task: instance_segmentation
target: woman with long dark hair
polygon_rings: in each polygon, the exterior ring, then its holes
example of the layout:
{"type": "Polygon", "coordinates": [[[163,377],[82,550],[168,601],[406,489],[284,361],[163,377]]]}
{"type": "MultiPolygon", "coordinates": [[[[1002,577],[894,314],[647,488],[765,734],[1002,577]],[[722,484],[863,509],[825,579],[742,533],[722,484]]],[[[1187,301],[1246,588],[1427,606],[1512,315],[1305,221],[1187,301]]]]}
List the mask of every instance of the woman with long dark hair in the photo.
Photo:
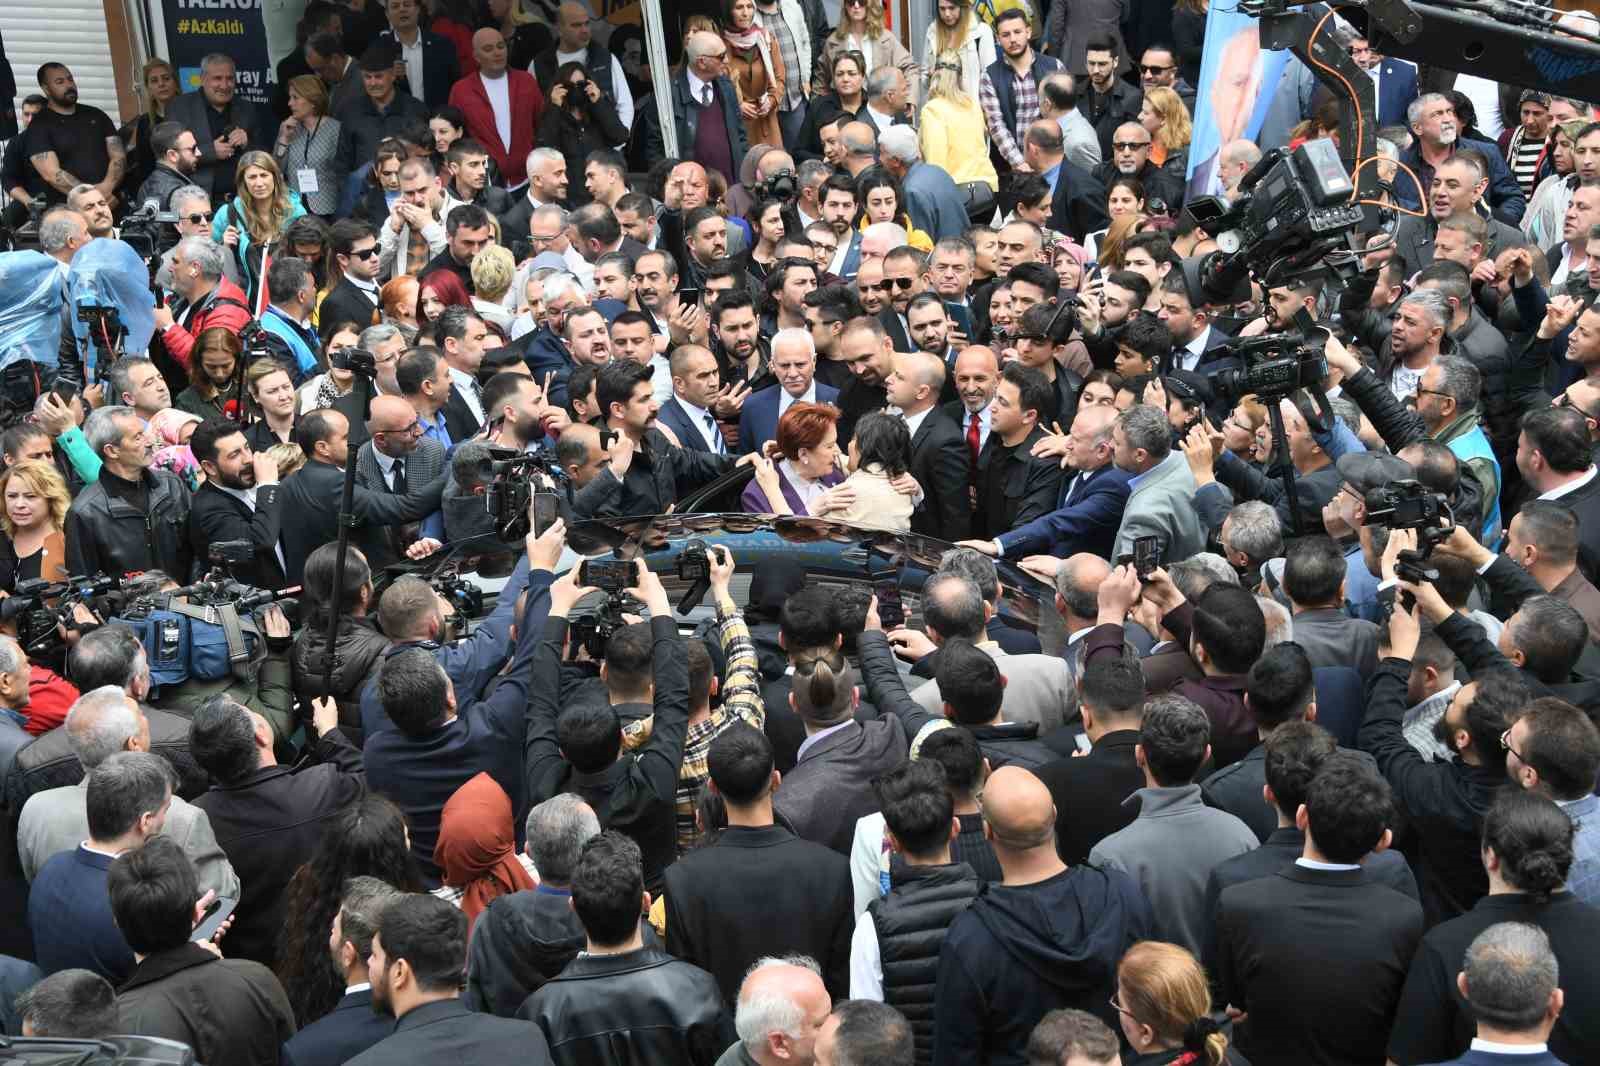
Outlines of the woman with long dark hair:
{"type": "Polygon", "coordinates": [[[286,921],[280,942],[276,973],[290,999],[298,1026],[303,1027],[330,1012],[344,993],[344,975],[336,972],[327,953],[331,924],[340,907],[346,882],[353,877],[371,875],[405,892],[425,892],[425,886],[409,847],[405,820],[399,808],[388,799],[370,792],[356,805],[342,812],[325,832],[315,853],[295,874],[287,889],[286,921]]]}
{"type": "MultiPolygon", "coordinates": [[[[345,560],[341,602],[337,607],[339,621],[335,637],[332,693],[338,705],[340,726],[358,748],[363,740],[359,705],[360,695],[368,682],[375,679],[390,641],[374,627],[367,614],[374,604],[370,567],[363,552],[350,545],[345,560]]],[[[302,576],[304,625],[291,650],[292,683],[297,700],[309,708],[312,699],[323,697],[326,639],[338,544],[331,542],[316,548],[306,560],[302,576]]]]}
{"type": "Polygon", "coordinates": [[[834,116],[841,113],[845,116],[840,123],[865,118],[866,104],[865,91],[866,59],[859,51],[848,51],[837,52],[830,61],[831,88],[813,94],[807,107],[807,113],[796,143],[799,150],[815,156],[825,155],[819,131],[834,116]]]}
{"type": "MultiPolygon", "coordinates": [[[[566,161],[568,175],[582,177],[589,153],[609,149],[627,141],[629,134],[618,116],[616,101],[593,82],[582,62],[572,61],[560,66],[536,132],[535,146],[560,150],[566,161]]],[[[569,193],[574,206],[588,201],[589,197],[582,180],[575,180],[570,184],[569,193]]]]}
{"type": "Polygon", "coordinates": [[[875,165],[862,171],[857,180],[857,200],[861,207],[860,229],[864,230],[869,225],[880,222],[896,223],[906,230],[908,245],[925,253],[932,253],[933,239],[924,231],[915,228],[907,211],[900,183],[884,167],[875,165]]]}
{"type": "Polygon", "coordinates": [[[860,418],[849,446],[849,468],[852,472],[839,488],[853,490],[854,500],[847,509],[829,516],[843,522],[870,527],[907,531],[914,508],[913,498],[895,489],[894,480],[909,472],[911,457],[910,435],[903,418],[875,411],[860,418]]]}

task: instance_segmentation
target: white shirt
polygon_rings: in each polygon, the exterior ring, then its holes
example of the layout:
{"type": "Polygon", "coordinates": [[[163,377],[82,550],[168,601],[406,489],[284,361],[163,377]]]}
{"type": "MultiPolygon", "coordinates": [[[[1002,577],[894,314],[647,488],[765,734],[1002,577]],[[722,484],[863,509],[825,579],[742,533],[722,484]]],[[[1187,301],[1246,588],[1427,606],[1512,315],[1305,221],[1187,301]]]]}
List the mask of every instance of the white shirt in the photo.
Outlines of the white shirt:
{"type": "Polygon", "coordinates": [[[346,995],[369,990],[371,986],[370,982],[363,982],[347,986],[345,990],[346,995]]]}
{"type": "Polygon", "coordinates": [[[1200,335],[1183,348],[1184,354],[1180,356],[1180,368],[1186,371],[1194,371],[1209,339],[1211,328],[1208,324],[1200,335]]]}
{"type": "Polygon", "coordinates": [[[1409,397],[1415,396],[1423,374],[1423,370],[1412,370],[1398,362],[1392,370],[1389,386],[1396,399],[1402,401],[1409,397]]]}
{"type": "Polygon", "coordinates": [[[370,298],[375,306],[379,303],[380,297],[379,289],[375,281],[358,278],[346,272],[343,277],[370,298]]]}
{"type": "Polygon", "coordinates": [[[496,130],[502,145],[508,149],[512,142],[512,118],[509,94],[509,77],[504,74],[497,78],[491,78],[480,71],[479,75],[495,117],[496,130]]]}
{"type": "Polygon", "coordinates": [[[851,941],[849,965],[849,998],[880,1001],[884,998],[880,949],[874,922],[870,913],[864,912],[858,915],[851,941]]]}
{"type": "Polygon", "coordinates": [[[1548,1048],[1546,1043],[1513,1045],[1490,1041],[1475,1037],[1471,1040],[1470,1049],[1474,1051],[1483,1051],[1489,1053],[1511,1055],[1534,1055],[1545,1054],[1548,1048]]]}
{"type": "Polygon", "coordinates": [[[594,281],[595,265],[586,260],[574,245],[569,243],[567,249],[561,253],[569,271],[576,275],[588,293],[592,295],[594,288],[594,281]]]}
{"type": "Polygon", "coordinates": [[[906,424],[909,436],[914,437],[919,427],[934,407],[930,407],[921,412],[913,415],[900,411],[901,415],[906,424]]]}
{"type": "MultiPolygon", "coordinates": [[[[611,56],[611,78],[613,90],[613,99],[619,120],[624,129],[631,129],[635,106],[627,79],[619,61],[615,56],[611,56]]],[[[587,51],[568,53],[558,51],[556,55],[556,69],[570,62],[587,63],[587,51]]]]}
{"type": "Polygon", "coordinates": [[[449,367],[448,372],[452,382],[468,407],[474,414],[480,424],[485,422],[485,413],[482,408],[480,395],[474,378],[466,372],[454,367],[449,367]]]}
{"type": "MultiPolygon", "coordinates": [[[[725,443],[717,426],[715,416],[709,411],[690,402],[678,394],[677,402],[689,416],[691,422],[709,451],[715,454],[726,454],[725,443]],[[709,426],[706,419],[710,419],[709,426]]],[[[687,448],[689,442],[683,442],[687,448]]]]}
{"type": "Polygon", "coordinates": [[[847,234],[845,238],[840,239],[833,259],[830,263],[828,272],[841,277],[843,276],[844,264],[852,244],[851,235],[847,234]]]}
{"type": "Polygon", "coordinates": [[[372,450],[375,459],[384,479],[385,485],[392,490],[394,486],[394,472],[396,464],[404,462],[402,458],[391,457],[375,446],[372,450]]]}
{"type": "Polygon", "coordinates": [[[1583,475],[1576,479],[1549,491],[1539,496],[1539,500],[1554,500],[1565,496],[1588,484],[1596,477],[1597,468],[1592,464],[1583,475]]]}
{"type": "Polygon", "coordinates": [[[821,482],[807,478],[798,471],[788,459],[780,460],[778,468],[798,495],[808,514],[813,510],[813,504],[828,489],[821,482]]]}
{"type": "Polygon", "coordinates": [[[804,394],[798,397],[793,397],[785,390],[780,387],[779,398],[779,408],[778,412],[780,419],[792,404],[799,402],[810,403],[816,403],[816,385],[814,377],[804,394]]]}
{"type": "Polygon", "coordinates": [[[1295,860],[1295,865],[1312,870],[1333,871],[1360,870],[1360,864],[1339,863],[1333,863],[1318,861],[1300,857],[1295,860]]]}
{"type": "Polygon", "coordinates": [[[866,110],[869,118],[881,134],[893,126],[895,121],[893,117],[877,110],[869,105],[866,110]]]}
{"type": "Polygon", "coordinates": [[[652,354],[649,364],[652,370],[652,375],[651,379],[653,398],[658,404],[664,403],[673,396],[673,389],[670,370],[670,360],[664,355],[660,353],[652,354]]]}
{"type": "Polygon", "coordinates": [[[698,103],[705,105],[707,89],[710,87],[711,83],[702,80],[691,70],[685,70],[688,83],[690,97],[698,103]]]}
{"type": "Polygon", "coordinates": [[[1491,141],[1497,140],[1504,128],[1500,115],[1499,86],[1497,82],[1469,74],[1457,74],[1454,87],[1472,102],[1477,118],[1477,128],[1491,141]]]}
{"type": "Polygon", "coordinates": [[[420,99],[424,98],[425,90],[422,39],[420,29],[416,34],[414,42],[410,45],[400,42],[400,48],[407,71],[407,79],[412,95],[420,99]]]}

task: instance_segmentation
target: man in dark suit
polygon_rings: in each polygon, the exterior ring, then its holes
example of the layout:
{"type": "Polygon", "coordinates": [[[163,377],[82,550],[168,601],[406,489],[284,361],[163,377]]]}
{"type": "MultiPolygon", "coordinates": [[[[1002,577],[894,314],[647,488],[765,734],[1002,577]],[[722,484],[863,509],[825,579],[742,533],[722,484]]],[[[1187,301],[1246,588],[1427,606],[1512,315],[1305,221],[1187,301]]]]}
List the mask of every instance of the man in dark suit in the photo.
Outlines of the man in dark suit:
{"type": "MultiPolygon", "coordinates": [[[[317,547],[337,539],[348,426],[345,416],[334,409],[304,415],[296,429],[296,439],[307,456],[307,463],[282,485],[284,513],[296,516],[281,529],[286,578],[292,583],[299,583],[306,559],[317,547]]],[[[437,477],[427,482],[407,480],[405,495],[369,490],[356,486],[352,506],[358,527],[370,528],[417,521],[438,510],[447,471],[442,465],[437,477]]]]}
{"type": "Polygon", "coordinates": [[[1014,559],[1045,552],[1062,558],[1081,551],[1109,558],[1129,492],[1130,476],[1112,464],[1112,433],[1117,415],[1115,409],[1094,405],[1080,408],[1073,421],[1070,435],[1065,443],[1068,469],[1054,510],[1019,527],[1002,531],[991,541],[971,544],[984,553],[1014,559]]]}
{"type": "Polygon", "coordinates": [[[525,1062],[532,1066],[551,1066],[552,1060],[544,1033],[532,1023],[471,1012],[459,1002],[460,981],[466,958],[468,921],[458,906],[427,894],[407,894],[393,902],[383,911],[371,943],[373,1008],[384,1008],[396,1018],[391,1035],[349,1061],[349,1066],[394,1066],[399,1063],[448,1062],[525,1062]]]}
{"type": "Polygon", "coordinates": [[[377,321],[379,309],[378,275],[379,271],[378,239],[375,230],[368,223],[355,219],[342,219],[332,227],[329,238],[339,276],[318,310],[319,321],[334,324],[345,321],[353,322],[364,328],[377,321]]]}
{"type": "Polygon", "coordinates": [[[1032,447],[1045,436],[1039,422],[1052,397],[1048,384],[1038,372],[1014,362],[1004,369],[993,403],[991,434],[981,451],[974,477],[975,501],[973,535],[985,539],[1047,515],[1053,509],[1060,493],[1061,473],[1057,458],[1033,456],[1032,447]]]}
{"type": "Polygon", "coordinates": [[[332,935],[334,966],[343,977],[347,991],[330,1013],[308,1024],[283,1046],[282,1066],[339,1066],[389,1036],[394,1027],[392,1018],[373,1009],[371,988],[370,981],[368,962],[374,933],[385,908],[403,895],[399,890],[374,877],[360,876],[348,880],[343,888],[341,906],[334,919],[332,935]]]}
{"type": "Polygon", "coordinates": [[[670,952],[711,972],[718,980],[726,1004],[733,1005],[745,973],[756,960],[768,956],[798,953],[817,960],[831,996],[849,997],[850,940],[853,918],[850,870],[846,858],[821,844],[799,838],[774,822],[773,803],[780,776],[773,767],[773,747],[762,732],[745,724],[733,724],[712,742],[708,758],[711,788],[727,805],[730,823],[711,846],[692,850],[666,871],[666,892],[678,904],[670,910],[665,939],[670,952]]]}
{"type": "MultiPolygon", "coordinates": [[[[727,75],[727,47],[721,38],[707,32],[690,33],[684,43],[684,68],[671,79],[672,111],[676,115],[679,155],[699,161],[707,170],[718,170],[731,185],[739,179],[738,165],[749,147],[736,93],[727,75]]],[[[643,108],[643,159],[658,160],[665,155],[658,108],[643,108]]]]}
{"type": "MultiPolygon", "coordinates": [[[[372,436],[358,451],[356,467],[356,486],[368,492],[405,496],[411,484],[426,485],[444,477],[449,463],[442,444],[417,434],[417,415],[402,397],[382,396],[373,398],[369,423],[372,436]]],[[[355,538],[375,572],[404,558],[407,547],[424,536],[443,540],[442,517],[438,511],[426,515],[419,526],[413,522],[374,526],[356,530],[355,538]]]]}
{"type": "Polygon", "coordinates": [[[1084,729],[1081,739],[1091,744],[1078,756],[1061,758],[1034,771],[1051,793],[1056,809],[1056,844],[1061,860],[1072,867],[1086,862],[1090,852],[1100,841],[1130,824],[1138,811],[1123,802],[1146,783],[1135,757],[1145,693],[1144,680],[1136,657],[1099,657],[1086,665],[1078,682],[1078,702],[1084,729]]]}
{"type": "Polygon", "coordinates": [[[182,95],[167,104],[166,120],[179,122],[194,134],[200,158],[192,177],[194,183],[211,192],[214,205],[229,201],[235,196],[235,170],[238,156],[248,149],[269,147],[273,139],[270,113],[263,107],[237,96],[236,72],[232,60],[214,56],[212,64],[201,70],[201,88],[182,95]]]}
{"type": "Polygon", "coordinates": [[[1051,192],[1050,227],[1081,242],[1087,235],[1105,228],[1109,221],[1105,211],[1106,191],[1101,181],[1088,171],[1065,159],[1065,146],[1061,127],[1055,119],[1040,119],[1030,126],[1024,139],[1023,154],[1032,172],[1043,177],[1051,192]]]}
{"type": "Polygon", "coordinates": [[[253,586],[276,590],[286,584],[279,542],[282,514],[277,461],[264,453],[252,453],[238,424],[214,419],[199,426],[190,440],[191,450],[207,478],[193,496],[190,509],[189,532],[195,559],[207,559],[210,545],[243,540],[250,544],[254,555],[249,562],[232,564],[234,578],[253,586]]]}
{"type": "Polygon", "coordinates": [[[1579,520],[1579,568],[1592,583],[1600,576],[1600,477],[1591,461],[1586,418],[1582,412],[1569,407],[1537,408],[1524,419],[1518,443],[1518,467],[1528,488],[1541,499],[1556,499],[1573,510],[1579,520]]]}
{"type": "Polygon", "coordinates": [[[1375,83],[1376,95],[1377,124],[1381,127],[1407,124],[1407,108],[1418,96],[1418,76],[1416,66],[1409,62],[1382,56],[1373,49],[1368,38],[1356,37],[1349,44],[1351,57],[1365,70],[1375,83]]]}
{"type": "Polygon", "coordinates": [[[1160,287],[1161,306],[1157,313],[1159,319],[1167,325],[1173,344],[1170,356],[1162,361],[1158,371],[1165,376],[1175,370],[1203,373],[1223,357],[1215,354],[1216,350],[1230,343],[1234,338],[1211,325],[1212,307],[1201,294],[1191,292],[1182,271],[1175,269],[1167,274],[1160,287]]]}
{"type": "Polygon", "coordinates": [[[765,443],[776,439],[778,420],[791,404],[799,402],[832,404],[838,399],[838,390],[815,379],[816,355],[812,337],[797,330],[781,330],[773,337],[769,370],[778,380],[778,384],[758,391],[746,398],[740,411],[738,449],[741,454],[760,451],[765,443]]]}
{"type": "Polygon", "coordinates": [[[882,131],[878,139],[880,164],[900,182],[905,201],[903,207],[908,213],[914,227],[928,234],[935,242],[951,237],[963,236],[969,225],[964,199],[952,178],[945,169],[923,162],[916,130],[907,124],[882,131]]]}
{"type": "Polygon", "coordinates": [[[1423,932],[1423,911],[1417,902],[1369,878],[1361,867],[1366,855],[1389,846],[1394,812],[1387,787],[1379,775],[1353,753],[1335,753],[1325,761],[1310,784],[1295,821],[1305,834],[1303,857],[1271,877],[1232,886],[1221,893],[1216,913],[1216,972],[1223,1002],[1249,1014],[1240,1038],[1241,1049],[1262,1061],[1370,1062],[1382,1059],[1406,974],[1423,932]]]}
{"type": "Polygon", "coordinates": [[[911,530],[953,542],[967,538],[972,521],[969,495],[970,463],[967,447],[959,426],[937,406],[945,375],[945,367],[939,357],[919,352],[894,354],[894,369],[885,386],[888,401],[897,407],[911,431],[911,473],[923,490],[923,501],[912,516],[911,530]]]}
{"type": "Polygon", "coordinates": [[[386,7],[389,26],[378,35],[382,39],[392,42],[401,55],[395,67],[398,85],[402,91],[424,102],[430,108],[437,108],[445,103],[452,87],[461,76],[460,63],[454,44],[443,36],[423,30],[419,24],[421,0],[399,0],[398,4],[391,2],[386,7]]]}
{"type": "Polygon", "coordinates": [[[673,351],[670,362],[673,396],[660,406],[657,421],[671,431],[682,448],[726,456],[729,451],[721,429],[721,423],[711,408],[720,389],[720,376],[716,359],[710,350],[696,345],[681,345],[673,351]]]}
{"type": "Polygon", "coordinates": [[[1313,666],[1353,666],[1366,678],[1370,677],[1378,663],[1378,627],[1369,621],[1352,617],[1343,610],[1346,567],[1344,554],[1330,537],[1303,537],[1287,550],[1282,584],[1294,614],[1294,639],[1306,652],[1313,666]]]}

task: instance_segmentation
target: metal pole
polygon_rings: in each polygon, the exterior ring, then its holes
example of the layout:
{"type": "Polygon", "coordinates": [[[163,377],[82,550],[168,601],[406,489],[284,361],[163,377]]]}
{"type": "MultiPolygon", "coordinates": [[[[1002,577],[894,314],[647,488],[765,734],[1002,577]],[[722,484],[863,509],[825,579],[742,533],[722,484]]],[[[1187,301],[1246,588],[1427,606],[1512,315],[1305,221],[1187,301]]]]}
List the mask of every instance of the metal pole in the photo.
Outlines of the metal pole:
{"type": "Polygon", "coordinates": [[[676,118],[672,101],[671,76],[666,54],[663,17],[660,0],[642,0],[640,7],[647,58],[650,69],[654,100],[657,111],[665,157],[679,158],[676,118]]]}

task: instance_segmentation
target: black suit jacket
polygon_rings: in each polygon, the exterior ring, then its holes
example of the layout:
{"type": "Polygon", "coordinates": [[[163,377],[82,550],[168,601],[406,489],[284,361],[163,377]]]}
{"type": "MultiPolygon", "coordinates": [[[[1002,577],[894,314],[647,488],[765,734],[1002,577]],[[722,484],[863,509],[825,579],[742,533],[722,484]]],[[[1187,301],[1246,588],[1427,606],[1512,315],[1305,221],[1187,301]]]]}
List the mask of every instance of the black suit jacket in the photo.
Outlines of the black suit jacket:
{"type": "Polygon", "coordinates": [[[894,351],[909,353],[920,350],[911,341],[905,325],[900,316],[892,306],[887,306],[880,313],[878,317],[893,342],[894,351]]]}
{"type": "MultiPolygon", "coordinates": [[[[454,43],[441,35],[422,30],[420,34],[424,85],[420,87],[411,86],[407,77],[403,76],[396,82],[399,90],[422,100],[431,108],[438,108],[447,102],[451,88],[461,76],[460,64],[454,43]]],[[[379,36],[400,46],[392,29],[385,29],[379,36]]]]}
{"type": "Polygon", "coordinates": [[[1069,235],[1081,244],[1088,234],[1096,232],[1110,225],[1106,209],[1107,190],[1100,180],[1088,171],[1063,159],[1053,198],[1049,226],[1058,231],[1069,235]]]}
{"type": "Polygon", "coordinates": [[[482,428],[483,424],[469,405],[462,393],[459,385],[453,383],[447,402],[443,410],[447,430],[453,443],[457,445],[475,436],[482,428]]]}
{"type": "Polygon", "coordinates": [[[734,1005],[745,974],[753,962],[765,956],[801,953],[818,961],[829,992],[835,999],[849,997],[849,955],[855,912],[848,858],[776,825],[758,828],[733,827],[723,830],[714,844],[691,851],[666,871],[666,894],[674,903],[668,910],[666,941],[669,952],[706,970],[717,979],[726,1005],[734,1005]]]}
{"type": "Polygon", "coordinates": [[[256,508],[253,513],[246,503],[207,481],[192,496],[189,518],[190,540],[195,559],[207,559],[210,545],[227,541],[247,540],[255,551],[250,563],[235,564],[234,576],[243,583],[274,590],[283,588],[287,583],[277,553],[281,530],[282,504],[280,485],[259,486],[256,491],[256,508]]]}
{"type": "Polygon", "coordinates": [[[281,1066],[339,1066],[389,1036],[394,1031],[394,1021],[387,1013],[379,1014],[372,1008],[370,988],[345,994],[331,1013],[309,1024],[282,1046],[281,1066]]]}
{"type": "Polygon", "coordinates": [[[1045,434],[1036,426],[1024,441],[1000,460],[1002,444],[997,434],[991,433],[979,455],[975,479],[977,493],[972,536],[987,539],[1043,516],[1053,510],[1060,491],[1062,472],[1057,459],[1032,457],[1031,448],[1045,434]],[[997,495],[1004,501],[997,514],[988,505],[997,495]]]}
{"type": "Polygon", "coordinates": [[[516,1063],[528,1066],[551,1066],[553,1061],[545,1035],[535,1023],[471,1012],[456,998],[431,1002],[415,1008],[394,1023],[393,1034],[348,1062],[348,1066],[437,1066],[440,1062],[469,1063],[516,1063]]]}
{"type": "Polygon", "coordinates": [[[912,516],[911,531],[954,542],[969,537],[971,524],[968,492],[970,461],[968,449],[958,424],[936,406],[928,411],[913,436],[910,471],[924,491],[923,501],[912,516]]]}
{"type": "MultiPolygon", "coordinates": [[[[342,469],[311,459],[280,486],[285,512],[295,517],[281,529],[287,577],[291,583],[299,583],[306,558],[319,546],[337,539],[339,510],[344,476],[342,469]]],[[[409,485],[405,496],[367,489],[358,484],[354,487],[353,512],[358,526],[373,528],[405,522],[419,521],[438,508],[449,467],[446,463],[437,478],[423,484],[409,485]]]]}
{"type": "Polygon", "coordinates": [[[1072,866],[1086,863],[1093,847],[1106,837],[1129,825],[1138,811],[1122,804],[1134,791],[1145,786],[1144,774],[1135,762],[1134,747],[1139,741],[1138,730],[1117,730],[1103,734],[1086,756],[1062,758],[1033,771],[1050,791],[1056,807],[1056,847],[1063,861],[1072,866]]]}
{"type": "Polygon", "coordinates": [[[1239,1036],[1242,1051],[1255,1061],[1353,1063],[1382,1061],[1410,963],[1423,935],[1421,904],[1369,879],[1361,869],[1328,871],[1292,865],[1274,875],[1223,890],[1216,913],[1217,947],[1216,972],[1223,1002],[1248,1012],[1249,1019],[1239,1036]]]}
{"type": "Polygon", "coordinates": [[[318,321],[332,325],[344,321],[352,321],[364,328],[378,321],[379,305],[369,296],[347,278],[341,278],[324,299],[319,312],[318,321]]]}

